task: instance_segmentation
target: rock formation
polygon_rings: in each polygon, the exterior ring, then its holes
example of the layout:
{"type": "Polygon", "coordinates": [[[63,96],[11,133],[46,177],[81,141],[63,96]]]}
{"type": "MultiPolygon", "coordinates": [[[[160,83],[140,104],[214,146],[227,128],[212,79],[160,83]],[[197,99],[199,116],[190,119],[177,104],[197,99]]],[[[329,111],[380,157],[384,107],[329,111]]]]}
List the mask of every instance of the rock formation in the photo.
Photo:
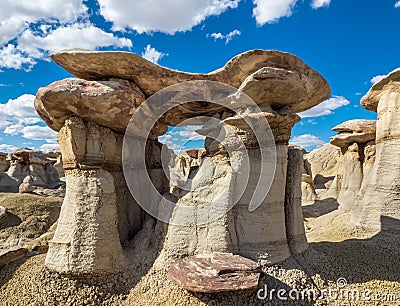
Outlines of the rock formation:
{"type": "Polygon", "coordinates": [[[8,154],[0,152],[0,173],[2,173],[6,171],[7,169],[8,171],[9,165],[9,160],[7,158],[8,154]]]}
{"type": "Polygon", "coordinates": [[[396,69],[379,82],[375,84],[361,100],[361,105],[367,109],[378,113],[378,120],[376,126],[376,153],[374,165],[369,167],[369,174],[362,193],[360,193],[356,204],[352,213],[351,221],[362,226],[379,229],[395,227],[400,217],[400,200],[399,196],[400,184],[400,161],[398,157],[400,152],[400,114],[399,110],[400,102],[400,69],[396,69]]]}
{"type": "MultiPolygon", "coordinates": [[[[68,79],[56,82],[38,91],[35,106],[39,114],[51,128],[57,131],[66,176],[67,190],[56,232],[49,248],[45,264],[53,270],[71,274],[106,273],[121,269],[129,263],[129,252],[143,252],[143,247],[157,239],[162,249],[155,266],[166,269],[173,260],[190,255],[209,254],[216,252],[230,252],[271,264],[281,261],[307,248],[300,206],[301,178],[300,152],[287,148],[292,128],[299,119],[296,113],[311,108],[330,96],[329,85],[319,74],[293,55],[276,51],[253,50],[236,56],[222,68],[208,74],[191,74],[172,70],[152,64],[134,54],[122,52],[99,52],[80,50],[68,50],[52,54],[53,60],[81,79],[68,79]],[[130,136],[138,145],[146,143],[146,170],[160,195],[169,193],[169,184],[161,165],[162,146],[156,138],[166,133],[168,125],[175,126],[187,119],[202,115],[217,118],[219,122],[207,121],[199,132],[207,137],[205,143],[206,155],[190,181],[191,189],[181,193],[168,225],[155,221],[141,209],[130,194],[122,170],[122,139],[132,114],[150,96],[168,86],[191,80],[217,81],[238,88],[235,92],[224,98],[232,110],[217,104],[197,100],[189,93],[174,92],[164,105],[184,96],[188,103],[174,107],[159,118],[146,140],[141,134],[130,136]],[[268,139],[256,140],[254,130],[263,128],[258,124],[266,119],[272,131],[271,141],[276,147],[276,169],[269,193],[264,192],[261,204],[253,213],[248,208],[260,177],[260,157],[265,150],[269,150],[268,139]],[[223,210],[238,201],[232,210],[225,212],[217,219],[199,225],[194,222],[201,218],[201,204],[208,205],[218,198],[218,209],[223,210]],[[245,167],[250,170],[249,181],[241,185],[237,180],[245,167]],[[247,107],[244,99],[247,94],[260,108],[247,107]],[[181,214],[181,207],[200,207],[191,214],[181,214]],[[178,226],[175,221],[185,219],[193,226],[178,226]],[[244,150],[248,155],[248,163],[241,157],[244,150]],[[240,197],[239,189],[245,190],[240,197]]],[[[148,190],[142,188],[134,197],[144,201],[154,200],[148,190]]],[[[141,184],[141,169],[133,169],[128,175],[141,184]]],[[[147,122],[134,122],[135,128],[140,131],[147,122]]],[[[148,250],[156,254],[155,245],[148,250]]],[[[149,117],[154,109],[149,109],[149,117]]]]}
{"type": "Polygon", "coordinates": [[[257,288],[260,276],[260,270],[256,262],[240,256],[224,253],[215,253],[193,256],[189,256],[179,260],[172,264],[168,272],[168,277],[179,286],[190,291],[211,293],[212,292],[218,292],[240,290],[248,290],[257,288]]]}
{"type": "Polygon", "coordinates": [[[373,164],[374,154],[369,154],[374,147],[376,128],[376,120],[349,120],[331,129],[339,134],[332,137],[330,143],[341,148],[341,156],[338,163],[337,174],[334,182],[330,188],[330,195],[334,194],[341,209],[350,210],[354,204],[364,179],[370,170],[371,160],[373,164]],[[367,160],[365,157],[367,153],[367,160]]]}
{"type": "Polygon", "coordinates": [[[36,187],[49,188],[55,188],[61,185],[63,183],[59,180],[59,176],[50,159],[47,158],[43,152],[27,149],[18,149],[8,155],[5,160],[4,155],[0,155],[0,164],[5,172],[0,172],[0,192],[30,192],[34,191],[36,187]]]}
{"type": "Polygon", "coordinates": [[[180,196],[181,190],[180,186],[184,185],[187,181],[191,173],[199,167],[202,160],[205,157],[206,153],[205,149],[190,149],[178,155],[170,166],[169,169],[171,177],[170,178],[170,193],[178,197],[180,196]],[[173,182],[178,183],[175,186],[173,182]]]}

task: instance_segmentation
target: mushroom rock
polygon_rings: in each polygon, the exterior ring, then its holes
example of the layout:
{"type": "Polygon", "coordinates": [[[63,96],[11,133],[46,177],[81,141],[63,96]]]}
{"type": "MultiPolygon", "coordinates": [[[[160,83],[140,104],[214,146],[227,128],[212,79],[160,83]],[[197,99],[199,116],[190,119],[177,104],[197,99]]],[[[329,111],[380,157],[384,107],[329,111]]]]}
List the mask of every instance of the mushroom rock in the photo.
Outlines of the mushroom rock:
{"type": "MultiPolygon", "coordinates": [[[[147,140],[140,134],[135,141],[142,143],[146,140],[146,164],[149,175],[160,194],[168,193],[169,185],[161,165],[161,145],[156,138],[165,133],[168,125],[175,126],[187,119],[203,115],[219,119],[218,125],[207,120],[199,133],[206,136],[205,144],[206,154],[189,183],[191,187],[180,194],[169,224],[165,229],[163,245],[154,266],[166,268],[176,259],[189,255],[219,252],[231,252],[270,264],[284,260],[293,253],[300,252],[307,247],[299,211],[301,172],[298,168],[288,170],[288,166],[299,159],[297,154],[289,153],[288,143],[293,125],[301,119],[297,114],[318,104],[330,96],[330,87],[322,76],[293,55],[276,51],[252,50],[234,57],[222,68],[207,74],[184,73],[159,66],[131,53],[121,52],[102,52],[82,50],[67,50],[52,54],[53,60],[80,79],[59,81],[39,90],[35,102],[36,110],[49,126],[57,131],[66,176],[67,190],[56,233],[49,247],[45,265],[56,271],[72,274],[105,273],[120,269],[129,258],[126,253],[133,238],[139,239],[146,213],[140,209],[128,192],[122,170],[122,137],[132,113],[147,98],[168,86],[192,80],[215,81],[235,87],[224,97],[230,108],[196,99],[196,93],[177,91],[161,103],[169,103],[178,100],[189,102],[171,109],[160,117],[147,140]],[[260,176],[260,153],[269,149],[270,141],[276,150],[276,173],[271,177],[272,185],[269,192],[263,191],[265,197],[254,213],[248,207],[260,176]],[[180,215],[180,207],[212,203],[218,198],[218,212],[238,202],[231,210],[224,211],[217,220],[207,220],[202,225],[182,226],[176,225],[176,218],[193,222],[201,217],[196,210],[190,215],[180,215]],[[266,119],[271,129],[271,139],[256,140],[254,132],[246,122],[256,129],[261,129],[259,122],[266,119]],[[250,168],[249,180],[241,185],[235,180],[246,165],[250,168]],[[258,109],[245,103],[247,95],[259,105],[258,109]],[[244,148],[249,156],[248,165],[242,158],[244,148]],[[294,212],[286,217],[285,206],[294,212]],[[293,195],[286,195],[286,184],[293,195]],[[219,136],[219,141],[214,140],[211,134],[219,136]],[[245,192],[238,198],[241,187],[245,192]]],[[[143,189],[136,196],[147,201],[150,195],[143,189]]],[[[140,132],[147,122],[134,122],[136,129],[140,132]]],[[[140,170],[132,172],[140,184],[140,170]]],[[[149,114],[158,110],[148,108],[149,114]]]]}
{"type": "Polygon", "coordinates": [[[179,286],[187,290],[195,292],[211,293],[229,291],[249,290],[257,288],[260,276],[260,269],[256,262],[240,256],[227,253],[213,253],[186,257],[175,262],[171,265],[168,271],[168,278],[179,286]]]}
{"type": "MultiPolygon", "coordinates": [[[[315,106],[326,98],[330,93],[330,89],[326,80],[297,57],[288,53],[276,51],[254,50],[248,51],[234,57],[223,67],[207,74],[186,73],[159,66],[135,54],[126,52],[106,52],[77,49],[55,52],[51,56],[54,61],[65,69],[79,78],[90,80],[106,80],[112,78],[131,80],[144,92],[147,97],[171,85],[189,80],[206,80],[215,81],[239,88],[248,76],[254,84],[253,88],[257,87],[257,82],[263,82],[262,87],[266,90],[261,94],[269,96],[266,92],[273,92],[270,98],[281,98],[274,101],[277,108],[287,105],[291,105],[294,112],[301,112],[315,106]],[[278,90],[289,91],[287,96],[278,90]]],[[[250,94],[251,98],[257,103],[257,99],[250,94]]],[[[269,99],[265,99],[259,102],[264,102],[269,99]]]]}
{"type": "Polygon", "coordinates": [[[375,140],[376,130],[376,120],[362,120],[356,119],[354,120],[350,120],[336,126],[331,130],[340,133],[337,135],[332,137],[330,142],[331,144],[341,148],[345,148],[349,146],[354,143],[358,143],[363,144],[373,140],[375,140]]]}
{"type": "Polygon", "coordinates": [[[389,74],[379,82],[372,86],[368,93],[361,99],[361,105],[365,108],[374,111],[378,113],[378,119],[376,125],[376,153],[374,165],[370,171],[366,184],[364,193],[360,195],[356,208],[352,211],[351,221],[356,224],[370,228],[381,229],[387,229],[397,227],[396,224],[400,218],[399,208],[400,204],[399,192],[400,180],[400,161],[397,157],[400,153],[400,69],[398,68],[389,74]]]}
{"type": "Polygon", "coordinates": [[[350,120],[335,127],[331,130],[338,132],[339,134],[331,138],[331,144],[341,148],[341,157],[339,160],[338,170],[336,178],[336,182],[337,200],[341,209],[348,210],[352,208],[356,200],[357,194],[359,193],[364,176],[364,151],[367,143],[375,140],[376,126],[376,120],[350,120]]]}

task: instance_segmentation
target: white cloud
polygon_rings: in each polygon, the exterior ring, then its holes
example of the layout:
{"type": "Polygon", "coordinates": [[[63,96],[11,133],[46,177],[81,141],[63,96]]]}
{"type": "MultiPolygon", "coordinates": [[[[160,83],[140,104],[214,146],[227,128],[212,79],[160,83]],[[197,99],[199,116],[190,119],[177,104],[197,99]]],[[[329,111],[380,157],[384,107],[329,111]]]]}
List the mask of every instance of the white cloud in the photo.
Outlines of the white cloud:
{"type": "Polygon", "coordinates": [[[304,135],[294,136],[290,142],[290,143],[304,148],[313,147],[321,145],[323,145],[325,142],[317,137],[317,136],[309,134],[302,134],[304,135]]]}
{"type": "Polygon", "coordinates": [[[150,4],[148,1],[104,0],[98,0],[100,7],[100,13],[106,20],[112,22],[113,26],[113,30],[118,30],[133,29],[139,33],[150,32],[162,32],[172,34],[176,32],[182,32],[190,30],[195,26],[204,21],[208,16],[219,15],[228,9],[237,7],[240,0],[152,0],[150,4]]]}
{"type": "Polygon", "coordinates": [[[333,97],[325,101],[314,107],[299,114],[300,118],[317,117],[324,116],[333,114],[333,110],[335,110],[343,106],[350,104],[350,103],[345,97],[341,96],[333,96],[333,97]]]}
{"type": "Polygon", "coordinates": [[[373,85],[377,83],[382,80],[382,79],[386,77],[386,75],[376,75],[378,76],[374,76],[370,81],[373,85]]]}
{"type": "Polygon", "coordinates": [[[199,134],[195,131],[202,128],[202,126],[194,125],[190,125],[188,126],[175,128],[169,133],[172,135],[176,135],[180,137],[183,142],[186,142],[190,140],[193,141],[200,140],[204,140],[206,137],[199,134]],[[180,129],[182,130],[174,131],[174,130],[176,129],[180,129]]]}
{"type": "Polygon", "coordinates": [[[220,39],[225,39],[225,44],[228,44],[230,40],[234,39],[232,38],[238,35],[241,35],[241,33],[239,30],[235,29],[229,33],[224,35],[221,33],[215,33],[207,34],[207,37],[211,37],[215,39],[215,40],[220,39]]]}
{"type": "Polygon", "coordinates": [[[277,22],[280,18],[284,17],[288,17],[292,15],[293,9],[298,0],[252,0],[255,6],[253,10],[253,15],[255,18],[258,25],[263,25],[267,23],[272,23],[277,22]]]}
{"type": "Polygon", "coordinates": [[[57,133],[51,129],[47,126],[42,126],[35,125],[31,126],[26,126],[22,128],[20,132],[24,138],[35,140],[43,140],[49,143],[53,144],[57,142],[57,133]]]}
{"type": "Polygon", "coordinates": [[[34,102],[35,96],[30,94],[24,94],[17,98],[8,100],[8,102],[4,104],[0,104],[0,130],[12,126],[17,126],[17,128],[25,125],[34,124],[42,121],[34,108],[34,102]]]}
{"type": "Polygon", "coordinates": [[[3,152],[8,153],[12,152],[17,149],[17,147],[13,145],[5,144],[0,144],[0,152],[3,152]]]}
{"type": "Polygon", "coordinates": [[[29,70],[33,67],[36,62],[36,61],[29,57],[25,55],[13,45],[12,44],[8,44],[8,45],[2,48],[0,48],[0,68],[7,68],[20,69],[25,68],[23,69],[29,70]]]}
{"type": "Polygon", "coordinates": [[[91,24],[76,23],[68,26],[60,27],[50,32],[47,36],[43,37],[39,35],[34,35],[31,30],[26,30],[18,39],[18,45],[19,49],[34,58],[41,58],[47,55],[46,52],[53,52],[68,48],[72,48],[95,49],[99,47],[113,46],[118,47],[132,47],[132,41],[125,38],[119,38],[110,33],[108,33],[99,28],[98,28],[91,24]]]}
{"type": "Polygon", "coordinates": [[[178,154],[187,149],[185,146],[189,141],[196,141],[203,140],[206,138],[194,131],[202,128],[202,126],[194,125],[189,125],[187,126],[175,127],[164,135],[158,138],[159,142],[166,144],[169,148],[173,150],[178,154]]]}
{"type": "Polygon", "coordinates": [[[48,53],[67,48],[77,48],[96,49],[100,47],[132,47],[132,41],[128,39],[118,37],[112,33],[109,33],[91,24],[89,20],[88,7],[84,4],[85,0],[48,0],[39,2],[20,0],[2,0],[0,15],[0,68],[24,69],[29,70],[36,64],[37,60],[48,59],[48,53]]]}
{"type": "Polygon", "coordinates": [[[394,6],[396,8],[400,8],[400,1],[397,1],[394,6]]]}
{"type": "Polygon", "coordinates": [[[0,21],[0,46],[15,38],[20,33],[32,23],[35,23],[39,21],[53,24],[58,22],[63,23],[70,23],[87,15],[87,6],[83,4],[83,0],[55,0],[37,1],[15,0],[1,0],[0,21]]]}
{"type": "Polygon", "coordinates": [[[149,44],[146,47],[142,54],[142,57],[154,63],[158,63],[159,60],[167,54],[158,51],[149,44]]]}
{"type": "Polygon", "coordinates": [[[311,5],[313,9],[317,9],[325,6],[329,6],[331,2],[331,0],[313,0],[311,5]]]}

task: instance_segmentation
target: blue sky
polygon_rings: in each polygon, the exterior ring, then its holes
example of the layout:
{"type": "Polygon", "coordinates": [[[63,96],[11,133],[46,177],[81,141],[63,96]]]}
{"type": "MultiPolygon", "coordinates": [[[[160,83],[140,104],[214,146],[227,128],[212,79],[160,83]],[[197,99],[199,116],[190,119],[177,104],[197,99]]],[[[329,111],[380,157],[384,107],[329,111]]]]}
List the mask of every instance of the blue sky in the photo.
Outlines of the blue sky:
{"type": "MultiPolygon", "coordinates": [[[[332,87],[332,98],[302,115],[303,119],[293,129],[292,142],[303,146],[310,150],[316,146],[328,142],[333,133],[330,128],[344,121],[357,118],[376,119],[376,114],[359,107],[359,100],[379,77],[400,66],[400,41],[399,37],[400,21],[400,0],[228,0],[146,0],[136,1],[114,0],[51,0],[38,2],[21,0],[2,0],[0,14],[0,151],[9,151],[21,146],[48,149],[56,147],[56,133],[47,128],[34,111],[33,100],[38,88],[71,75],[49,60],[49,53],[67,48],[81,48],[103,50],[121,50],[134,52],[164,66],[184,71],[205,73],[221,67],[232,57],[242,52],[253,49],[274,49],[295,54],[323,75],[332,87]]],[[[185,148],[202,146],[202,141],[196,134],[193,127],[173,129],[162,140],[177,150],[185,148]]]]}

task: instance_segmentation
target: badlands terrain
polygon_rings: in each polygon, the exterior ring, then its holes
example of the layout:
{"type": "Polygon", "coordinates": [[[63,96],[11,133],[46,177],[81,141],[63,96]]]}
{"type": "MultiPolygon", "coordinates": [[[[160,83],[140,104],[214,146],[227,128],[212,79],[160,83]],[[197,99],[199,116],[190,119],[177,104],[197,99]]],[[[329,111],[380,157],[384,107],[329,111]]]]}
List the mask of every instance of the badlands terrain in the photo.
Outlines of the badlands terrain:
{"type": "Polygon", "coordinates": [[[328,143],[310,152],[289,144],[292,128],[300,119],[297,113],[310,109],[330,97],[330,85],[320,74],[294,55],[277,51],[252,50],[236,56],[220,69],[207,74],[189,74],[158,66],[132,53],[65,50],[52,54],[52,60],[77,77],[58,81],[38,90],[35,102],[36,111],[57,134],[60,150],[46,153],[22,148],[0,157],[0,305],[398,305],[400,301],[400,70],[393,71],[372,87],[361,100],[362,107],[378,113],[378,120],[353,119],[331,128],[336,134],[328,143]],[[204,149],[190,150],[177,155],[158,140],[171,125],[194,124],[204,126],[197,133],[206,136],[204,149]]]}

